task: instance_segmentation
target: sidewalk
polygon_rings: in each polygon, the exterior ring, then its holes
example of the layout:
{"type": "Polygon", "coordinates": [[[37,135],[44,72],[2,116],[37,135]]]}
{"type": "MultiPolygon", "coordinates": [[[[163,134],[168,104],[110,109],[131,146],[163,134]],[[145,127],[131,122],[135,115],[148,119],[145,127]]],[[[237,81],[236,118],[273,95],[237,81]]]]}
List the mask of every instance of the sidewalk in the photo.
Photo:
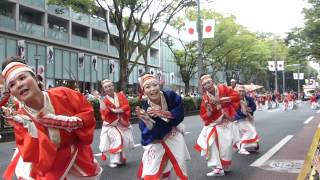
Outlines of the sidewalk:
{"type": "Polygon", "coordinates": [[[274,155],[260,167],[256,167],[255,173],[247,180],[293,180],[297,178],[302,167],[305,159],[308,152],[314,136],[320,122],[320,115],[315,115],[314,119],[310,123],[305,125],[304,124],[300,125],[303,126],[299,132],[286,144],[274,155]]]}

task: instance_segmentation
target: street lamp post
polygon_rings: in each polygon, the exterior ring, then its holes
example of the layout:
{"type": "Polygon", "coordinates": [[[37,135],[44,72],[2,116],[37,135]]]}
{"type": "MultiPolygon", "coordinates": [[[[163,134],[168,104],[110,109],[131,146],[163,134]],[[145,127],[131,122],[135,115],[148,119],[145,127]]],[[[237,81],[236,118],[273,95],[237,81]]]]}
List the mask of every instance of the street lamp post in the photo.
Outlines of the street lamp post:
{"type": "Polygon", "coordinates": [[[35,54],[34,56],[35,62],[35,70],[36,76],[38,73],[38,62],[40,59],[40,55],[39,54],[35,54]]]}

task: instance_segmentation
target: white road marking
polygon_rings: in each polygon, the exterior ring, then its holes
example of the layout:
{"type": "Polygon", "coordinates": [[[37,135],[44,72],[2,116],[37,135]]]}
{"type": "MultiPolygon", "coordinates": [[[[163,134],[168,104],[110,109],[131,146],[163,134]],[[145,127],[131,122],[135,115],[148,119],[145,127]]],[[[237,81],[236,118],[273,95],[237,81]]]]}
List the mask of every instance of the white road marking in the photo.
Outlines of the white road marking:
{"type": "Polygon", "coordinates": [[[185,132],[185,134],[191,134],[191,132],[185,132]]]}
{"type": "Polygon", "coordinates": [[[320,113],[320,110],[319,110],[315,113],[320,113]]]}
{"type": "Polygon", "coordinates": [[[294,136],[292,135],[288,135],[284,138],[278,143],[274,146],[267,152],[254,162],[249,166],[258,167],[262,166],[268,159],[269,159],[278,151],[294,136]]]}
{"type": "Polygon", "coordinates": [[[306,121],[305,119],[304,124],[308,124],[314,117],[315,116],[310,116],[306,121]]]}

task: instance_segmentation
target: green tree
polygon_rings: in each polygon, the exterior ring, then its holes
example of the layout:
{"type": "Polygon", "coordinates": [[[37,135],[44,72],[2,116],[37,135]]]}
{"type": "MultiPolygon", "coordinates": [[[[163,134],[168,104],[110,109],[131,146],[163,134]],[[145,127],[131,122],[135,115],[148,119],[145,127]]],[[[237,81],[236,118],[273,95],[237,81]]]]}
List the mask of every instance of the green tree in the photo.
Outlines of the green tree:
{"type": "Polygon", "coordinates": [[[92,14],[97,14],[105,20],[106,28],[111,40],[112,44],[114,44],[118,51],[119,56],[120,72],[119,74],[120,80],[119,79],[120,89],[125,90],[128,83],[128,78],[140,58],[146,55],[151,46],[158,40],[159,40],[168,24],[177,13],[186,7],[194,5],[193,0],[168,0],[164,1],[146,0],[114,0],[110,1],[106,0],[49,0],[49,3],[64,6],[72,7],[74,10],[92,14]],[[110,30],[110,25],[108,22],[108,15],[109,15],[111,23],[115,25],[118,33],[116,36],[113,36],[110,30]],[[155,26],[161,23],[163,26],[158,28],[157,33],[153,33],[157,27],[155,26]],[[136,54],[138,48],[139,53],[136,54]]]}

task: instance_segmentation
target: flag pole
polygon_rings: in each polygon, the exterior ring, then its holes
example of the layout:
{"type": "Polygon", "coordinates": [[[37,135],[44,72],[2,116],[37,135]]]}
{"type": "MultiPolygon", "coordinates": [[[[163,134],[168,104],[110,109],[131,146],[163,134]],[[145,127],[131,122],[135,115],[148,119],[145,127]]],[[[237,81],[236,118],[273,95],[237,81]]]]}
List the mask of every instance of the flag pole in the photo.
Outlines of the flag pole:
{"type": "MultiPolygon", "coordinates": [[[[202,50],[202,32],[201,19],[200,4],[200,0],[197,0],[197,24],[198,40],[198,55],[197,59],[198,67],[198,75],[199,87],[202,87],[201,86],[200,81],[200,77],[204,72],[203,67],[202,50]]],[[[202,94],[201,89],[201,88],[199,88],[199,93],[202,94]]]]}

